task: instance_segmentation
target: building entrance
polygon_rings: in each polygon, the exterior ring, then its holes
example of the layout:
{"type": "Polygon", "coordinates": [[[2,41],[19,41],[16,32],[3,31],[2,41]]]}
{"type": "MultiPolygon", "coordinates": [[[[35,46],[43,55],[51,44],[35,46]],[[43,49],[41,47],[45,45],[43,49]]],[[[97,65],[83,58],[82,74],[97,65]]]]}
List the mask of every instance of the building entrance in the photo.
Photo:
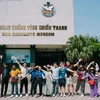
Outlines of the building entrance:
{"type": "Polygon", "coordinates": [[[59,63],[60,61],[64,61],[65,60],[65,56],[64,52],[36,52],[36,65],[41,65],[41,66],[49,64],[51,65],[55,62],[59,63]]]}

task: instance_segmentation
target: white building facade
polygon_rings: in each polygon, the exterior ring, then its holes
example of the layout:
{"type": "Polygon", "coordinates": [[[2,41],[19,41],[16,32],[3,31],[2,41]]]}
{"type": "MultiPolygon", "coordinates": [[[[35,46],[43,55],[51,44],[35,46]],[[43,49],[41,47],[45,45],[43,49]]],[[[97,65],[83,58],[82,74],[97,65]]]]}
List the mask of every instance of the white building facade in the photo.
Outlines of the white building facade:
{"type": "Polygon", "coordinates": [[[3,53],[4,57],[4,61],[10,63],[11,59],[11,56],[16,56],[17,58],[21,63],[26,62],[30,64],[31,63],[40,64],[42,65],[48,63],[53,63],[51,62],[62,60],[60,56],[58,55],[62,55],[63,48],[67,41],[69,37],[73,36],[74,34],[74,27],[73,8],[73,0],[26,0],[0,0],[0,46],[1,44],[0,51],[2,55],[3,53]]]}

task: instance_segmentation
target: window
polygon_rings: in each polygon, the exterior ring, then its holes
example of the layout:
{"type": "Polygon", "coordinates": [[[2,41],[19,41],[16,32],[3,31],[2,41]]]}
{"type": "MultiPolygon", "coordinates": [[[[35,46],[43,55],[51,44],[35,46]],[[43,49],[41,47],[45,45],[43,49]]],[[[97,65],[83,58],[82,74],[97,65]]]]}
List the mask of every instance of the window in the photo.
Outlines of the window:
{"type": "MultiPolygon", "coordinates": [[[[20,63],[25,63],[23,62],[30,63],[30,50],[26,49],[6,49],[6,62],[9,63],[11,62],[12,56],[15,56],[20,63]]],[[[15,63],[14,59],[13,62],[14,63],[15,63]]]]}

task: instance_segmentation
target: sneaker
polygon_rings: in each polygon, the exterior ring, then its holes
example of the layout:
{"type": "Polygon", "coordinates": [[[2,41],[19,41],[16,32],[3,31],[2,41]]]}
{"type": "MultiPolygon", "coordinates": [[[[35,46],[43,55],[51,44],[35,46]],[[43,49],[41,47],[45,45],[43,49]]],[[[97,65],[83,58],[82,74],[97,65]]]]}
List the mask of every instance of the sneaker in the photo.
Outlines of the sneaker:
{"type": "Polygon", "coordinates": [[[31,97],[34,97],[32,96],[34,95],[30,94],[31,97]]]}
{"type": "Polygon", "coordinates": [[[43,95],[39,96],[41,97],[45,96],[43,95]]]}
{"type": "Polygon", "coordinates": [[[75,95],[78,95],[78,92],[75,92],[75,95]]]}
{"type": "Polygon", "coordinates": [[[26,94],[27,97],[30,95],[26,94]]]}
{"type": "Polygon", "coordinates": [[[68,93],[68,96],[70,96],[70,93],[68,93]]]}
{"type": "Polygon", "coordinates": [[[20,97],[22,97],[22,94],[20,94],[20,97]]]}
{"type": "Polygon", "coordinates": [[[70,95],[74,96],[74,93],[73,93],[70,95]]]}
{"type": "Polygon", "coordinates": [[[59,97],[59,94],[57,94],[55,95],[59,97]]]}
{"type": "Polygon", "coordinates": [[[37,95],[36,94],[32,96],[34,96],[36,99],[37,95]]]}
{"type": "Polygon", "coordinates": [[[15,96],[13,95],[10,96],[11,98],[15,96]]]}
{"type": "Polygon", "coordinates": [[[37,95],[36,98],[41,97],[41,95],[37,95]]]}
{"type": "Polygon", "coordinates": [[[81,97],[85,96],[83,95],[85,94],[81,94],[81,97]]]}
{"type": "Polygon", "coordinates": [[[55,97],[55,94],[53,94],[53,97],[55,97]]]}
{"type": "Polygon", "coordinates": [[[63,95],[61,92],[60,96],[62,97],[63,95]]]}
{"type": "Polygon", "coordinates": [[[16,98],[18,98],[18,95],[16,95],[16,98]]]}
{"type": "Polygon", "coordinates": [[[63,96],[66,97],[65,93],[64,92],[63,96]]]}
{"type": "Polygon", "coordinates": [[[7,97],[5,93],[4,97],[6,98],[7,97]]]}
{"type": "Polygon", "coordinates": [[[3,96],[2,94],[0,97],[2,98],[3,96]]]}

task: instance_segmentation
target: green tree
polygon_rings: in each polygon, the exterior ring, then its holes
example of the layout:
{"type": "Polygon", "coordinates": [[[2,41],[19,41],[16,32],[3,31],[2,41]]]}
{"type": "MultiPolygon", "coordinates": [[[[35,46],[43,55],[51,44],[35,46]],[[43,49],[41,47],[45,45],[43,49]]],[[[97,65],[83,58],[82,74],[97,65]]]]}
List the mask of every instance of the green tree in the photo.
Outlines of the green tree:
{"type": "Polygon", "coordinates": [[[99,52],[98,53],[97,57],[98,56],[100,55],[99,53],[100,47],[100,43],[97,39],[93,37],[89,37],[88,35],[84,36],[80,35],[81,36],[77,36],[71,37],[69,38],[66,44],[66,46],[64,50],[66,55],[67,60],[68,60],[74,63],[77,61],[79,60],[77,59],[83,58],[85,62],[88,62],[93,59],[94,55],[94,53],[95,53],[99,52]]]}

